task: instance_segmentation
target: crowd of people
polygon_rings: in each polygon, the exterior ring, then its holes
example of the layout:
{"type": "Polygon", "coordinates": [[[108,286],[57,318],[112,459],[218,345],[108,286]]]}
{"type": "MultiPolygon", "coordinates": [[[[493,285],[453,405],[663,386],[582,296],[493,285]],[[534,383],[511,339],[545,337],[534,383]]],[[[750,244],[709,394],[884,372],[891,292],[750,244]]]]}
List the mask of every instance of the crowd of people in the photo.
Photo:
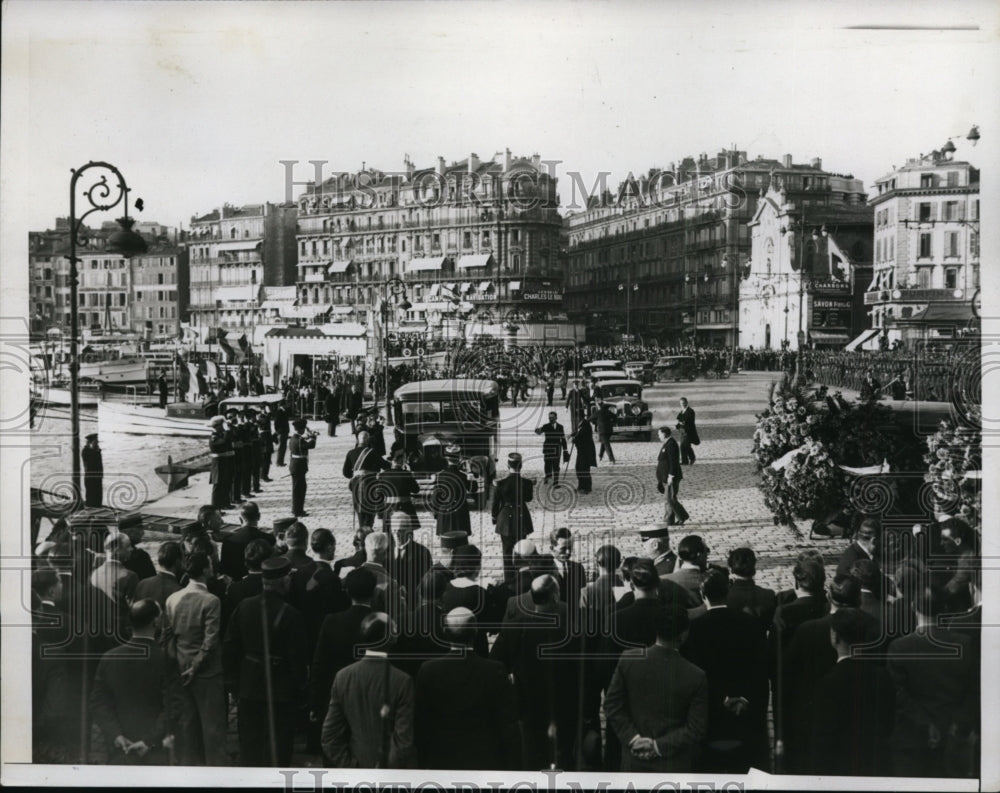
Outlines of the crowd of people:
{"type": "Polygon", "coordinates": [[[862,519],[831,576],[819,551],[803,550],[787,571],[788,590],[776,592],[755,583],[757,556],[745,546],[715,559],[702,536],[687,533],[674,545],[666,522],[639,531],[642,555],[626,557],[613,542],[576,554],[578,537],[566,527],[540,537],[516,515],[504,513],[504,577],[489,582],[483,570],[496,569],[463,529],[439,532],[434,550],[417,542],[409,519],[361,526],[344,554],[330,531],[289,520],[276,530],[263,526],[256,502],[240,506],[240,529],[224,532],[219,508],[206,504],[179,540],[161,543],[154,562],[140,547],[141,527],[63,526],[39,546],[33,575],[33,725],[35,762],[276,766],[307,758],[326,767],[534,770],[552,767],[580,770],[742,773],[753,767],[776,772],[832,775],[975,776],[979,733],[980,576],[977,535],[958,518],[925,525],[891,560],[881,551],[886,530],[875,518],[862,519]],[[234,719],[238,752],[231,754],[227,734],[234,719]]]}

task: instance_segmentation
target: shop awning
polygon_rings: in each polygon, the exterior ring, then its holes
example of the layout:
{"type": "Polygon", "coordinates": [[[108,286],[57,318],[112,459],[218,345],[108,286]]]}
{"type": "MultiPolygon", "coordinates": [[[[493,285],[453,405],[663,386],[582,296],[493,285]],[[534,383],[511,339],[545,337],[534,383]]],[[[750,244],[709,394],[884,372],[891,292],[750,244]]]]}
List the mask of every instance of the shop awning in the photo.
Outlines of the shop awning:
{"type": "Polygon", "coordinates": [[[510,281],[509,284],[509,289],[513,291],[519,291],[521,288],[521,281],[510,281]]]}
{"type": "Polygon", "coordinates": [[[346,315],[350,314],[354,312],[354,308],[350,306],[332,306],[332,313],[336,315],[346,315]]]}
{"type": "Polygon", "coordinates": [[[489,290],[492,286],[492,282],[488,281],[484,281],[479,284],[478,289],[479,292],[485,292],[489,290]]]}
{"type": "Polygon", "coordinates": [[[406,272],[434,271],[441,269],[445,261],[446,257],[415,258],[410,260],[406,263],[406,272]]]}
{"type": "Polygon", "coordinates": [[[261,303],[260,308],[263,310],[279,310],[292,305],[292,301],[272,300],[266,300],[261,303]]]}
{"type": "Polygon", "coordinates": [[[243,286],[235,286],[215,287],[213,299],[229,302],[236,302],[245,303],[256,299],[259,287],[256,285],[249,285],[243,286]]]}
{"type": "Polygon", "coordinates": [[[880,328],[868,328],[851,341],[844,347],[845,351],[853,352],[869,341],[880,333],[880,328]]]}
{"type": "Polygon", "coordinates": [[[445,283],[447,284],[442,284],[442,288],[450,292],[455,292],[457,284],[453,283],[445,283]]]}
{"type": "Polygon", "coordinates": [[[460,286],[459,290],[461,294],[465,294],[471,290],[473,286],[472,282],[463,282],[460,286]]]}
{"type": "Polygon", "coordinates": [[[441,286],[440,282],[432,284],[428,293],[428,296],[433,297],[438,295],[440,291],[441,286]]]}
{"type": "MultiPolygon", "coordinates": [[[[971,305],[967,302],[955,303],[941,303],[929,305],[922,311],[913,315],[909,320],[920,322],[955,322],[966,323],[974,317],[971,305]]],[[[895,318],[899,321],[906,322],[907,318],[895,318]]]]}
{"type": "Polygon", "coordinates": [[[284,307],[281,312],[282,317],[301,319],[308,319],[329,313],[333,307],[329,304],[308,304],[302,306],[284,307]]]}
{"type": "Polygon", "coordinates": [[[346,272],[351,263],[352,260],[348,259],[346,260],[336,260],[331,262],[327,270],[328,273],[342,273],[346,272]]]}
{"type": "Polygon", "coordinates": [[[471,255],[461,256],[456,263],[457,268],[462,269],[484,267],[492,263],[492,254],[482,254],[480,255],[471,255]]]}

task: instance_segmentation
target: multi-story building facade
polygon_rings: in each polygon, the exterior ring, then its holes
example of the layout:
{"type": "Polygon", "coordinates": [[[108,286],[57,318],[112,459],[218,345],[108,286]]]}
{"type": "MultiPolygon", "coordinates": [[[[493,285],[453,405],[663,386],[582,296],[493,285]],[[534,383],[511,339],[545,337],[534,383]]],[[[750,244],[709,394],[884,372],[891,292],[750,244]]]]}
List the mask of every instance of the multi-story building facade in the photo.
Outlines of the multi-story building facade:
{"type": "Polygon", "coordinates": [[[67,233],[58,229],[54,230],[29,232],[29,306],[30,330],[32,334],[41,334],[50,328],[69,329],[70,323],[69,285],[68,279],[69,263],[66,254],[67,233]]]}
{"type": "Polygon", "coordinates": [[[175,338],[179,336],[181,318],[186,310],[189,289],[188,250],[184,246],[162,241],[151,245],[147,253],[136,256],[129,260],[131,280],[131,304],[132,308],[131,329],[148,338],[175,338]]]}
{"type": "Polygon", "coordinates": [[[864,299],[872,317],[872,327],[880,329],[883,342],[947,339],[960,335],[974,320],[972,301],[980,285],[979,233],[979,170],[966,162],[952,159],[952,147],[907,161],[905,165],[876,180],[875,193],[870,200],[875,219],[874,241],[875,249],[874,275],[864,299]]]}
{"type": "Polygon", "coordinates": [[[832,176],[830,199],[815,203],[800,195],[797,201],[789,201],[778,180],[759,201],[751,224],[751,257],[740,273],[740,345],[757,349],[798,349],[800,337],[804,348],[842,349],[869,325],[863,306],[863,294],[871,278],[872,211],[855,180],[832,176]]]}
{"type": "Polygon", "coordinates": [[[188,241],[190,279],[189,322],[192,329],[199,329],[206,339],[217,329],[228,331],[247,331],[260,316],[261,289],[266,286],[294,286],[296,276],[295,207],[266,203],[239,207],[226,205],[206,215],[192,218],[188,241]]]}
{"type": "Polygon", "coordinates": [[[475,154],[449,165],[440,157],[435,168],[416,169],[407,157],[404,170],[393,174],[371,169],[355,174],[340,173],[310,187],[299,197],[298,310],[302,319],[322,320],[342,315],[373,328],[375,308],[389,279],[397,277],[405,282],[410,309],[396,317],[402,326],[416,327],[436,336],[474,335],[477,326],[495,325],[516,314],[525,336],[565,320],[560,259],[560,220],[555,178],[548,173],[538,155],[528,158],[512,157],[509,150],[484,162],[475,154]]]}
{"type": "Polygon", "coordinates": [[[863,201],[861,181],[824,171],[819,157],[806,164],[795,164],[790,154],[778,160],[759,157],[750,161],[742,150],[722,150],[714,157],[689,157],[664,169],[652,169],[640,179],[628,178],[614,194],[607,192],[589,197],[587,209],[567,216],[567,311],[586,322],[590,341],[619,341],[624,334],[668,344],[740,345],[738,316],[739,274],[751,256],[750,224],[760,198],[772,184],[780,183],[788,199],[818,206],[847,201],[863,201]]]}

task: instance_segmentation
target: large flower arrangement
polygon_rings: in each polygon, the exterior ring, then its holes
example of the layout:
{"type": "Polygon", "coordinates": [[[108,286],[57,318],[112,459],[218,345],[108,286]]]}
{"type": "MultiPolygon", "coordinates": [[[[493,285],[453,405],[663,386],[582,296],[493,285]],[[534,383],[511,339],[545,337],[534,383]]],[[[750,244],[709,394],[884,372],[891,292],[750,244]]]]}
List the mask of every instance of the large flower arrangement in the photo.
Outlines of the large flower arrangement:
{"type": "Polygon", "coordinates": [[[886,464],[897,470],[911,470],[920,457],[919,448],[895,432],[890,408],[870,402],[850,404],[837,393],[830,395],[825,386],[811,389],[790,383],[787,376],[772,387],[769,407],[759,414],[754,436],[753,453],[765,502],[773,514],[775,523],[794,526],[796,519],[822,518],[850,504],[850,478],[839,466],[862,467],[886,464]]]}
{"type": "Polygon", "coordinates": [[[936,433],[927,439],[927,451],[923,458],[927,468],[924,480],[931,484],[940,509],[948,514],[960,516],[975,529],[981,529],[981,430],[944,421],[936,433]]]}

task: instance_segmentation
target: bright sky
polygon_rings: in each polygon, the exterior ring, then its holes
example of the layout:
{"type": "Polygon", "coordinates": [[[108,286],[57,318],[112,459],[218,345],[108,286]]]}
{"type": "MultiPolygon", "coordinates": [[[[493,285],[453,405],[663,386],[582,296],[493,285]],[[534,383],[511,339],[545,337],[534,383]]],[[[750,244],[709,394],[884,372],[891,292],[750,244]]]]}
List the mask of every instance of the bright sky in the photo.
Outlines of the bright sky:
{"type": "Polygon", "coordinates": [[[972,150],[963,137],[974,122],[996,137],[997,49],[998,14],[994,4],[982,2],[808,2],[340,3],[64,2],[12,0],[3,7],[3,167],[5,212],[14,198],[25,229],[50,227],[56,215],[67,215],[69,170],[96,158],[116,163],[147,207],[141,218],[174,225],[222,204],[285,200],[283,160],[299,160],[296,179],[312,178],[311,160],[327,160],[326,170],[358,170],[363,162],[387,170],[401,169],[404,152],[420,167],[504,150],[557,161],[563,203],[570,199],[568,171],[581,171],[588,186],[598,171],[610,171],[612,186],[626,174],[735,144],[751,156],[793,154],[797,162],[820,155],[826,168],[862,177],[866,186],[906,158],[941,146],[949,135],[960,135],[958,153],[977,164],[984,145],[972,150]],[[979,26],[979,30],[849,30],[850,25],[979,26]]]}

